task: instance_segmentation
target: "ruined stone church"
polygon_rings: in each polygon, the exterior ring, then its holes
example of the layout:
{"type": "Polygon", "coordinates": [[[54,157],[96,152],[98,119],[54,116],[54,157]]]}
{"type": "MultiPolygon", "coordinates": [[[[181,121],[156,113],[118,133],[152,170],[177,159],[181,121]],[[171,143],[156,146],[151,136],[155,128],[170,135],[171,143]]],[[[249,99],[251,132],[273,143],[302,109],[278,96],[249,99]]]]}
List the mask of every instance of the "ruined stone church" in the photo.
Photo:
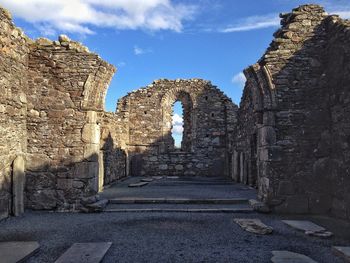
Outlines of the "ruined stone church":
{"type": "Polygon", "coordinates": [[[225,177],[257,188],[259,200],[272,211],[280,213],[327,214],[350,220],[350,22],[326,13],[322,7],[315,5],[306,5],[295,9],[291,13],[281,14],[281,27],[274,35],[274,39],[261,59],[244,71],[247,80],[239,107],[209,81],[198,79],[158,80],[119,99],[115,113],[104,112],[104,102],[108,85],[116,69],[79,43],[61,35],[57,42],[42,38],[31,40],[13,24],[10,13],[0,8],[0,219],[21,214],[24,208],[69,211],[84,210],[85,201],[94,196],[107,185],[127,176],[148,176],[161,175],[225,177]],[[184,113],[184,133],[181,149],[176,149],[171,135],[172,105],[178,101],[182,102],[184,113]]]}

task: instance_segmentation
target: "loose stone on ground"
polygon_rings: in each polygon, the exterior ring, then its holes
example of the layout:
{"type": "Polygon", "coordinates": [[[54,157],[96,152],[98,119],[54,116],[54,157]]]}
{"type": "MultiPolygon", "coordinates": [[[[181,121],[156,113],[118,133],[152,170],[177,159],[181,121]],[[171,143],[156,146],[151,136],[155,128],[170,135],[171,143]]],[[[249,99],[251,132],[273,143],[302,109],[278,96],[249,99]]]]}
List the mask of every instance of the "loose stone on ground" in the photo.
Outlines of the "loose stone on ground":
{"type": "Polygon", "coordinates": [[[155,179],[149,178],[145,178],[141,179],[141,182],[151,182],[155,179]]]}
{"type": "Polygon", "coordinates": [[[38,250],[40,246],[38,242],[0,242],[0,262],[3,263],[13,263],[22,262],[26,259],[30,257],[32,255],[38,250]]]}
{"type": "Polygon", "coordinates": [[[242,228],[246,231],[249,232],[256,234],[261,234],[263,235],[270,234],[273,232],[273,228],[266,225],[259,219],[245,219],[235,218],[234,221],[235,222],[242,228]]]}

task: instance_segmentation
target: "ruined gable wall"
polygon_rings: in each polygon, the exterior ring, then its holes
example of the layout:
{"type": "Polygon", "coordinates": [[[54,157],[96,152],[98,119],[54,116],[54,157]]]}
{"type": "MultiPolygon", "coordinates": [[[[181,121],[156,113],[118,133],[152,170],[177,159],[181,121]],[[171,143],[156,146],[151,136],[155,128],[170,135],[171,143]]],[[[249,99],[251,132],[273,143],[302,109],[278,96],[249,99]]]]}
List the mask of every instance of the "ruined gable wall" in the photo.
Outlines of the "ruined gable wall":
{"type": "Polygon", "coordinates": [[[350,186],[349,175],[349,135],[350,125],[348,104],[349,98],[349,57],[350,51],[348,47],[350,23],[333,16],[328,16],[319,5],[307,5],[294,9],[292,13],[282,15],[282,28],[275,33],[275,39],[261,60],[246,70],[247,81],[238,114],[238,124],[234,144],[236,168],[234,179],[244,181],[252,176],[257,178],[260,198],[278,212],[295,213],[329,213],[344,218],[349,218],[350,197],[348,191],[350,186]],[[256,161],[251,157],[255,151],[250,137],[257,132],[256,161]],[[256,174],[250,172],[255,162],[256,174]]]}
{"type": "Polygon", "coordinates": [[[27,120],[28,136],[28,150],[26,171],[27,175],[26,194],[29,207],[37,209],[50,209],[61,208],[74,209],[73,204],[84,196],[94,195],[98,190],[102,161],[100,154],[100,121],[98,115],[104,108],[104,101],[107,87],[115,70],[112,66],[102,60],[98,55],[91,53],[77,42],[70,41],[67,37],[61,37],[59,41],[52,42],[46,39],[39,39],[31,45],[28,77],[29,81],[28,100],[28,116],[27,120]]]}
{"type": "Polygon", "coordinates": [[[270,188],[273,196],[269,202],[277,204],[281,201],[281,205],[276,206],[276,210],[281,212],[300,213],[312,212],[319,213],[327,212],[327,208],[319,205],[321,197],[316,189],[327,187],[317,180],[320,176],[327,176],[327,174],[314,174],[312,168],[318,157],[315,151],[324,131],[328,129],[328,92],[320,86],[320,80],[323,73],[324,53],[327,36],[325,30],[325,19],[327,15],[321,7],[316,5],[307,5],[294,9],[291,14],[282,15],[282,29],[275,34],[276,38],[259,64],[265,65],[270,73],[274,89],[272,95],[275,101],[275,118],[276,140],[275,147],[270,152],[262,153],[259,157],[272,162],[268,174],[272,178],[270,188]]]}
{"type": "MultiPolygon", "coordinates": [[[[247,69],[246,76],[256,83],[255,85],[246,85],[245,89],[251,89],[250,93],[258,94],[258,99],[256,104],[251,105],[251,100],[241,104],[256,107],[253,111],[244,106],[238,116],[246,116],[255,113],[260,115],[255,122],[255,129],[250,130],[257,130],[257,159],[256,163],[259,192],[259,196],[279,212],[302,213],[312,212],[317,213],[327,212],[329,208],[323,200],[319,190],[327,187],[318,178],[329,175],[314,173],[313,166],[318,159],[316,149],[324,131],[328,130],[329,122],[328,94],[326,89],[322,88],[321,83],[327,36],[325,22],[327,15],[322,8],[316,5],[307,5],[294,9],[292,13],[282,15],[282,28],[275,33],[275,39],[261,60],[255,65],[247,69]]],[[[247,144],[250,134],[247,130],[242,143],[247,144]]]]}
{"type": "Polygon", "coordinates": [[[190,80],[159,80],[146,87],[131,93],[122,99],[120,106],[127,109],[129,121],[129,140],[128,149],[130,164],[129,170],[132,175],[189,175],[220,176],[227,175],[226,166],[229,152],[227,146],[229,131],[233,130],[236,120],[236,106],[220,91],[206,81],[195,79],[190,80]],[[181,151],[174,149],[171,133],[172,123],[172,105],[178,100],[182,101],[184,108],[184,137],[181,151]]]}
{"type": "Polygon", "coordinates": [[[25,92],[27,88],[26,69],[28,61],[28,50],[27,43],[30,41],[24,35],[22,31],[14,26],[11,20],[10,14],[5,10],[0,7],[0,85],[1,89],[0,96],[0,219],[6,217],[10,214],[17,214],[23,211],[23,207],[15,207],[16,200],[12,198],[21,198],[21,193],[14,197],[15,187],[23,188],[24,179],[23,172],[18,175],[18,169],[23,171],[24,167],[23,159],[26,152],[27,139],[26,124],[26,113],[27,101],[25,92]]]}
{"type": "Polygon", "coordinates": [[[322,133],[322,139],[319,143],[317,150],[319,157],[313,168],[316,174],[324,173],[328,176],[320,178],[326,186],[324,190],[325,197],[329,197],[329,204],[332,214],[340,217],[350,219],[350,195],[349,191],[350,187],[350,49],[349,45],[350,39],[350,22],[334,16],[327,19],[327,23],[328,43],[326,53],[327,60],[323,77],[323,87],[329,91],[330,95],[329,103],[330,107],[330,117],[329,130],[322,133]]]}

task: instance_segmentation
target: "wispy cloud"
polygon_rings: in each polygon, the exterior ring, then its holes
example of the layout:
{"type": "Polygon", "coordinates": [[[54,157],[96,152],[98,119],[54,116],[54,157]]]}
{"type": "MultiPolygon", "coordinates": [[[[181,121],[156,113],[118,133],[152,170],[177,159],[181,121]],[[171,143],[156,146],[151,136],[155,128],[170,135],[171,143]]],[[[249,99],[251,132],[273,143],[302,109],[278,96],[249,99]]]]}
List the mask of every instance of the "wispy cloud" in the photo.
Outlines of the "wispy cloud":
{"type": "Polygon", "coordinates": [[[133,50],[135,55],[141,55],[149,53],[152,53],[152,50],[150,49],[145,49],[140,47],[136,45],[135,45],[133,50]]]}
{"type": "Polygon", "coordinates": [[[280,26],[280,19],[278,15],[276,14],[268,14],[270,15],[254,16],[248,17],[241,20],[219,31],[225,33],[238,32],[255,30],[265,28],[276,27],[280,26]]]}
{"type": "Polygon", "coordinates": [[[246,78],[243,72],[241,72],[233,76],[232,81],[232,83],[238,85],[240,87],[244,87],[244,86],[246,82],[246,78]]]}
{"type": "Polygon", "coordinates": [[[178,114],[175,113],[173,117],[172,122],[173,127],[172,129],[172,133],[178,135],[182,135],[183,133],[183,117],[178,114]]]}
{"type": "Polygon", "coordinates": [[[15,17],[19,17],[31,23],[41,31],[47,32],[47,35],[52,35],[55,30],[73,33],[88,34],[94,34],[93,27],[104,27],[115,28],[119,30],[134,30],[138,29],[154,31],[163,30],[169,30],[179,32],[183,31],[183,21],[192,19],[196,11],[196,6],[182,3],[176,3],[172,0],[68,0],[2,0],[0,4],[12,12],[15,17]]]}

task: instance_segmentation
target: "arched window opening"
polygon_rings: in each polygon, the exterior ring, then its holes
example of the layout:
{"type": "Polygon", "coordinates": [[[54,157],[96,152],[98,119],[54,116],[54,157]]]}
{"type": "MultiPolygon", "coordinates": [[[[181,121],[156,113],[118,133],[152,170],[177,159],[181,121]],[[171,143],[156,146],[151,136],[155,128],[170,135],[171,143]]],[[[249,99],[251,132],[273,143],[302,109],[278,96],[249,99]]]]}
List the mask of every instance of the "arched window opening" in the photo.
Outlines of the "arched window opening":
{"type": "Polygon", "coordinates": [[[174,148],[176,149],[180,149],[182,148],[183,134],[184,130],[183,111],[183,106],[181,102],[180,101],[176,101],[173,105],[172,120],[172,128],[171,133],[174,143],[174,148]]]}

